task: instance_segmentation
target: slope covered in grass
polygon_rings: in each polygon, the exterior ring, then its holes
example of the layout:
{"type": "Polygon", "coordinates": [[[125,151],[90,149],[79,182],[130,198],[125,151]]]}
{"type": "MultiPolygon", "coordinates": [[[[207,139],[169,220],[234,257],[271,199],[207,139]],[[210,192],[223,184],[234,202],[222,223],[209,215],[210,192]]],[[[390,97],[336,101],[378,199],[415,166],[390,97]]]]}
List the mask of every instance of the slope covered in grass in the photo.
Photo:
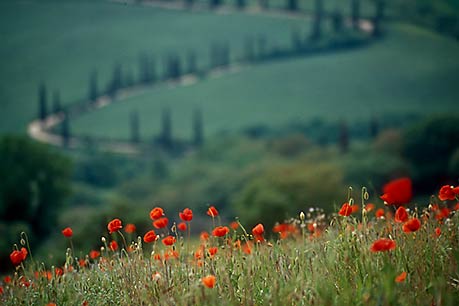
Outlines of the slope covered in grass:
{"type": "Polygon", "coordinates": [[[285,124],[292,120],[305,120],[318,116],[330,120],[343,119],[356,120],[374,115],[414,113],[421,114],[457,111],[459,71],[459,43],[418,27],[402,24],[390,25],[384,39],[362,49],[279,62],[246,68],[239,72],[204,81],[190,86],[174,88],[159,87],[137,96],[129,98],[102,110],[88,114],[72,122],[72,130],[77,134],[129,138],[128,124],[129,114],[133,109],[140,112],[141,134],[146,139],[159,132],[161,111],[165,107],[172,109],[173,133],[181,138],[189,138],[191,134],[191,121],[193,109],[200,108],[203,112],[205,131],[209,136],[224,130],[234,130],[257,124],[272,126],[285,124]]]}
{"type": "Polygon", "coordinates": [[[50,109],[52,91],[59,90],[63,105],[88,97],[90,71],[97,70],[99,90],[105,89],[111,77],[116,63],[122,64],[123,74],[138,80],[139,56],[142,53],[155,57],[157,74],[162,74],[164,67],[161,61],[170,52],[176,52],[184,57],[190,49],[196,52],[198,65],[205,66],[209,64],[210,44],[217,42],[229,42],[231,56],[242,56],[244,39],[248,36],[266,35],[268,46],[277,45],[289,45],[292,28],[307,30],[308,24],[304,20],[282,19],[275,17],[254,16],[241,13],[216,15],[210,12],[186,12],[111,3],[106,1],[0,1],[0,36],[2,41],[0,45],[0,133],[9,132],[24,132],[27,122],[38,116],[38,88],[41,81],[47,85],[50,109]]]}

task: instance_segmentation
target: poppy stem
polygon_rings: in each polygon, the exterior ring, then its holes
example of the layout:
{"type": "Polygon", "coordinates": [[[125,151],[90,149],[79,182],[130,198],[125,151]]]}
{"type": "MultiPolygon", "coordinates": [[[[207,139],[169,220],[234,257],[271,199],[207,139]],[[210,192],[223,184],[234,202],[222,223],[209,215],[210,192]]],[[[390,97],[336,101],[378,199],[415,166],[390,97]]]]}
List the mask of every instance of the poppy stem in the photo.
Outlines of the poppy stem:
{"type": "Polygon", "coordinates": [[[123,241],[125,249],[127,250],[127,243],[124,236],[121,232],[121,231],[118,230],[118,232],[120,235],[123,241]]]}
{"type": "Polygon", "coordinates": [[[28,250],[28,252],[30,256],[31,261],[34,262],[32,253],[29,243],[28,236],[25,231],[21,232],[21,238],[24,239],[25,242],[28,250]]]}

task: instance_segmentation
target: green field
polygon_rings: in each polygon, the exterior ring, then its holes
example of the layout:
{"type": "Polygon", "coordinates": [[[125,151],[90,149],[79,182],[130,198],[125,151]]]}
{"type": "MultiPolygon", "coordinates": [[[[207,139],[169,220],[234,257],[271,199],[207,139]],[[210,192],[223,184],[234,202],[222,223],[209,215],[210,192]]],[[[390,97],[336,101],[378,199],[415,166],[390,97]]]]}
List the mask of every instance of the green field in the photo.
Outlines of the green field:
{"type": "Polygon", "coordinates": [[[241,56],[243,49],[244,39],[248,36],[266,35],[268,46],[290,46],[291,32],[295,27],[306,32],[310,23],[300,20],[248,15],[243,13],[216,15],[210,12],[198,12],[191,14],[187,12],[165,10],[149,7],[132,6],[99,1],[1,1],[0,6],[0,110],[0,133],[11,132],[24,132],[28,122],[36,117],[38,112],[37,95],[40,82],[45,82],[50,96],[52,91],[59,90],[63,104],[70,103],[87,97],[89,78],[92,69],[98,70],[100,88],[104,88],[111,77],[115,63],[122,63],[123,71],[138,79],[139,56],[142,52],[156,57],[157,73],[161,74],[163,67],[160,62],[167,53],[174,52],[184,55],[190,50],[196,50],[199,65],[207,67],[210,45],[214,42],[229,42],[232,56],[241,56]]]}
{"type": "Polygon", "coordinates": [[[213,79],[207,79],[194,85],[172,89],[165,87],[156,88],[99,111],[88,114],[74,121],[72,125],[73,131],[78,134],[128,138],[129,134],[128,123],[129,114],[133,109],[140,112],[142,137],[147,138],[158,132],[161,109],[168,106],[172,111],[174,135],[187,138],[191,135],[191,113],[197,106],[203,111],[206,135],[212,135],[220,131],[237,129],[256,124],[274,126],[286,124],[292,120],[305,120],[320,116],[330,120],[341,119],[358,120],[368,116],[410,113],[425,114],[457,111],[459,70],[459,43],[423,29],[404,24],[396,24],[389,27],[386,38],[362,49],[267,64],[247,68],[240,72],[213,79]]]}

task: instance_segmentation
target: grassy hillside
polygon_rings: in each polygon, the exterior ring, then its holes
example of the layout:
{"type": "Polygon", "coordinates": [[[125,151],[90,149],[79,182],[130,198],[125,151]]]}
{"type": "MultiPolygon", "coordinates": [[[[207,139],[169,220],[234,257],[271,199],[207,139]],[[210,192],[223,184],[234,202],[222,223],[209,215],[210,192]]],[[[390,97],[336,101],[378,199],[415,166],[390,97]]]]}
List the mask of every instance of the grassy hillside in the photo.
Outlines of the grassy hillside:
{"type": "Polygon", "coordinates": [[[172,109],[174,135],[187,138],[191,133],[191,115],[194,108],[199,107],[203,110],[205,130],[208,135],[224,130],[232,130],[256,124],[273,126],[285,124],[290,120],[304,120],[319,116],[329,119],[345,119],[356,120],[366,116],[396,113],[415,113],[424,114],[457,111],[456,103],[459,99],[459,89],[456,84],[459,79],[459,44],[452,40],[414,26],[403,24],[389,26],[386,38],[364,49],[281,62],[247,68],[240,72],[204,81],[194,85],[172,89],[165,87],[156,88],[99,111],[85,115],[72,123],[73,132],[80,134],[128,138],[128,120],[130,111],[138,110],[140,114],[142,137],[150,137],[159,131],[160,111],[166,106],[172,109]]]}
{"type": "Polygon", "coordinates": [[[87,97],[89,78],[92,69],[98,70],[100,87],[105,87],[111,77],[115,63],[121,63],[124,71],[138,79],[139,54],[144,53],[155,56],[158,73],[162,73],[163,67],[159,61],[169,52],[177,52],[183,55],[192,50],[197,51],[198,65],[208,65],[208,56],[211,42],[229,41],[232,56],[242,55],[244,38],[251,35],[267,34],[268,45],[290,45],[291,32],[294,27],[307,31],[308,25],[304,21],[294,20],[282,20],[274,17],[250,16],[241,13],[216,15],[209,12],[188,13],[147,7],[129,6],[101,1],[1,1],[0,6],[0,85],[0,133],[9,132],[24,132],[27,122],[36,117],[38,112],[37,99],[39,82],[45,82],[50,96],[52,91],[59,90],[63,104],[87,97]]]}

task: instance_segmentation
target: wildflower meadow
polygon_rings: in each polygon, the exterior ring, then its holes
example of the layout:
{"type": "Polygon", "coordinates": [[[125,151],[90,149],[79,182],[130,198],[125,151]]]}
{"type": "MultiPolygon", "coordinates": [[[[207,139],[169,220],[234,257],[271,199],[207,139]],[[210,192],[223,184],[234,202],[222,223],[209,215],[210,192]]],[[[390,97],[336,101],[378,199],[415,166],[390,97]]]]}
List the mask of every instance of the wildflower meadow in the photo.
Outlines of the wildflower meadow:
{"type": "Polygon", "coordinates": [[[423,206],[411,203],[413,195],[410,178],[400,178],[386,184],[378,201],[368,202],[370,196],[365,187],[361,191],[361,200],[357,204],[350,191],[347,201],[334,214],[328,215],[318,208],[306,208],[295,217],[277,224],[272,228],[265,228],[262,222],[249,228],[237,220],[225,225],[221,221],[217,205],[205,207],[199,212],[186,208],[179,212],[168,212],[156,206],[144,217],[152,220],[151,230],[138,234],[136,226],[116,215],[107,225],[107,232],[101,233],[100,248],[86,251],[86,255],[79,257],[80,250],[75,250],[72,242],[73,228],[57,229],[69,240],[65,263],[60,266],[53,266],[34,260],[26,233],[22,233],[10,256],[12,266],[11,273],[3,277],[0,283],[0,304],[5,305],[457,305],[459,301],[459,213],[459,188],[447,185],[440,188],[439,193],[423,206]],[[196,237],[190,234],[195,214],[208,215],[208,230],[196,237]],[[174,213],[179,215],[180,223],[171,223],[168,218],[174,213]]]}

